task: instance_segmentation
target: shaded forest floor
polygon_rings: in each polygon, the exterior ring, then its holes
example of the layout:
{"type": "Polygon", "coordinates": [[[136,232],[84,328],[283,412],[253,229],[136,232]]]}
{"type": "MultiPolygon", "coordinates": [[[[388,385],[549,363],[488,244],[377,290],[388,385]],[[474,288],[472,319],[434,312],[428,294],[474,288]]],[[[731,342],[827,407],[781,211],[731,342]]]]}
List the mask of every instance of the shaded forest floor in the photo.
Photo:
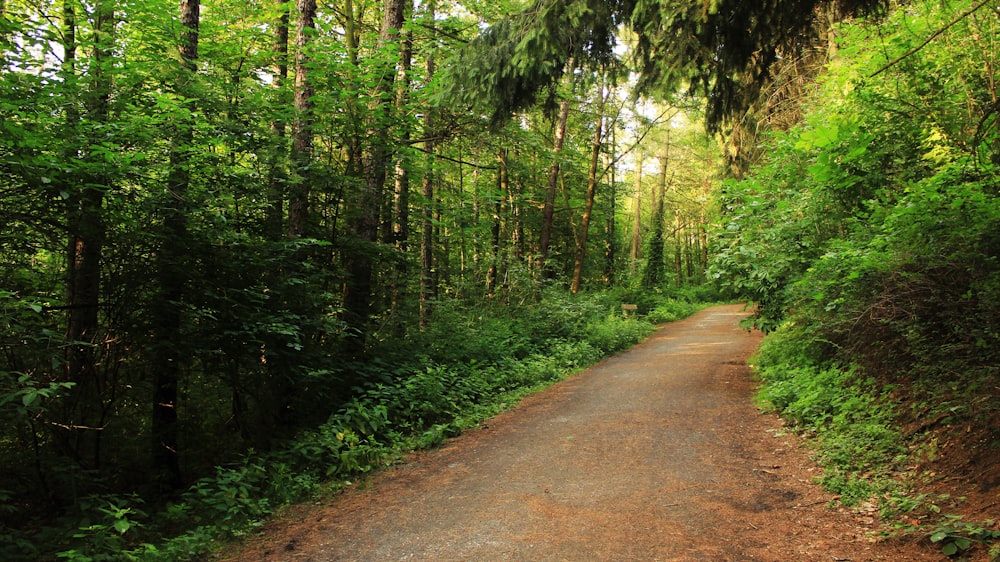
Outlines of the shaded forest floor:
{"type": "Polygon", "coordinates": [[[856,509],[829,507],[835,498],[814,483],[822,471],[810,458],[800,439],[786,429],[778,417],[757,411],[752,402],[755,384],[745,363],[761,338],[738,328],[741,306],[722,306],[666,326],[642,344],[523,401],[519,406],[431,451],[418,452],[330,500],[292,507],[266,525],[261,534],[220,554],[220,559],[238,561],[427,560],[722,560],[812,561],[941,560],[946,558],[922,536],[886,539],[875,507],[856,509]]]}

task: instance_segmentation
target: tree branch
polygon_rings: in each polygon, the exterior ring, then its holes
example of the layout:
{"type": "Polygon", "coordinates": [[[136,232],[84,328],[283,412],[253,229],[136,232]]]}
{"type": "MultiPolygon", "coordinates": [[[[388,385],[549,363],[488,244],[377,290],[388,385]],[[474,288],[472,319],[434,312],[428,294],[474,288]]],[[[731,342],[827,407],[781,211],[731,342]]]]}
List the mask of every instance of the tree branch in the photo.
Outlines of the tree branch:
{"type": "Polygon", "coordinates": [[[969,16],[991,2],[991,0],[981,0],[980,2],[931,35],[919,45],[911,49],[902,55],[891,61],[869,76],[871,78],[875,77],[897,64],[906,58],[911,56],[927,45],[936,38],[963,19],[969,16]]]}

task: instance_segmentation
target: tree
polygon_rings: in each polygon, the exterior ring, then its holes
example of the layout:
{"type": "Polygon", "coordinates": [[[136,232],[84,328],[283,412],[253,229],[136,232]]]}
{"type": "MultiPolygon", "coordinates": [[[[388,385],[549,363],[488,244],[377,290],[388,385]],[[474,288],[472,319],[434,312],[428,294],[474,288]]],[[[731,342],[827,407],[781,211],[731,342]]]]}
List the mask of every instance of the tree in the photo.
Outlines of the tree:
{"type": "Polygon", "coordinates": [[[636,154],[635,162],[636,162],[634,195],[632,204],[633,210],[633,219],[630,240],[630,271],[635,274],[639,259],[641,258],[641,246],[642,244],[641,223],[642,196],[643,188],[642,182],[643,174],[644,152],[640,147],[636,154]]]}
{"type": "Polygon", "coordinates": [[[588,235],[597,185],[600,179],[599,174],[600,155],[603,144],[605,103],[608,95],[606,80],[598,80],[597,102],[595,110],[596,118],[591,153],[586,193],[583,213],[581,218],[580,233],[577,245],[572,281],[570,290],[575,295],[581,287],[584,263],[586,258],[588,235]]]}
{"type": "Polygon", "coordinates": [[[295,118],[293,128],[292,160],[293,164],[293,178],[290,182],[288,212],[288,238],[298,238],[307,235],[311,186],[311,173],[313,142],[313,89],[310,70],[310,44],[315,30],[316,4],[315,0],[296,0],[298,19],[296,30],[295,80],[294,99],[295,118]]]}
{"type": "Polygon", "coordinates": [[[352,249],[348,262],[350,277],[345,296],[345,310],[349,323],[354,326],[356,335],[350,346],[356,352],[363,350],[367,331],[367,323],[372,312],[373,276],[375,265],[374,255],[379,239],[380,221],[384,218],[382,212],[384,187],[391,151],[388,132],[392,115],[394,81],[396,74],[395,59],[399,56],[398,37],[404,21],[406,3],[402,0],[385,0],[378,42],[375,74],[377,78],[369,108],[370,115],[366,134],[368,143],[362,158],[364,181],[353,212],[352,227],[356,247],[352,249]]]}
{"type": "MultiPolygon", "coordinates": [[[[565,99],[560,102],[558,115],[554,127],[552,152],[553,160],[548,172],[543,210],[537,262],[538,273],[544,278],[551,278],[553,269],[547,265],[555,208],[555,202],[561,165],[560,159],[562,155],[570,109],[570,99],[565,99]]],[[[567,82],[572,81],[567,77],[567,82]]]]}
{"type": "MultiPolygon", "coordinates": [[[[272,145],[269,152],[268,173],[268,201],[265,220],[269,237],[273,240],[279,239],[283,231],[285,203],[285,185],[288,181],[285,159],[287,155],[285,143],[287,131],[286,120],[280,115],[269,123],[272,137],[272,145]]],[[[279,14],[273,23],[274,88],[279,106],[284,105],[286,84],[288,76],[289,16],[289,4],[283,0],[277,0],[277,8],[279,14]]]]}
{"type": "Polygon", "coordinates": [[[109,1],[98,2],[94,7],[91,56],[88,61],[89,86],[82,96],[82,115],[74,91],[79,84],[76,65],[76,7],[72,0],[63,1],[63,76],[70,90],[66,105],[66,122],[67,138],[74,139],[82,134],[85,141],[79,145],[73,143],[65,158],[71,161],[82,157],[81,173],[67,179],[62,187],[68,195],[66,224],[69,235],[67,250],[67,280],[66,381],[74,383],[74,411],[65,425],[75,434],[73,448],[75,456],[95,467],[100,466],[100,443],[105,414],[97,351],[100,335],[99,312],[101,293],[101,260],[104,231],[102,205],[105,193],[110,188],[108,178],[99,172],[100,165],[90,151],[90,143],[98,143],[109,118],[109,100],[111,93],[110,55],[113,49],[114,5],[109,1]]]}
{"type": "Polygon", "coordinates": [[[647,261],[643,277],[643,285],[648,288],[658,287],[664,281],[665,257],[665,209],[667,189],[672,180],[667,178],[670,165],[670,146],[668,129],[666,141],[663,148],[663,154],[660,158],[660,171],[656,198],[654,202],[655,211],[652,217],[652,223],[647,261]]]}
{"type": "Polygon", "coordinates": [[[197,70],[200,12],[200,0],[182,0],[180,7],[181,34],[178,49],[181,60],[174,79],[175,91],[186,106],[181,113],[184,117],[175,124],[169,157],[169,169],[166,181],[161,238],[157,256],[158,268],[158,297],[155,328],[158,335],[152,366],[153,386],[151,426],[154,469],[161,473],[163,485],[173,489],[181,485],[182,477],[179,456],[178,398],[185,353],[180,346],[183,339],[182,310],[185,288],[189,273],[189,257],[185,251],[188,234],[189,191],[191,180],[191,157],[194,139],[194,124],[191,115],[195,98],[191,85],[197,70]]]}
{"type": "MultiPolygon", "coordinates": [[[[435,180],[434,144],[435,124],[433,111],[428,109],[424,117],[424,149],[427,155],[426,167],[422,183],[423,208],[421,215],[421,228],[419,298],[419,306],[420,326],[426,328],[430,321],[433,300],[436,296],[436,286],[434,274],[434,222],[435,180]]],[[[435,71],[435,52],[426,55],[426,72],[428,81],[433,78],[435,71]]],[[[426,20],[433,24],[435,17],[435,2],[431,0],[426,7],[426,20]]]]}
{"type": "Polygon", "coordinates": [[[697,2],[647,2],[601,3],[582,0],[535,0],[530,6],[485,30],[464,54],[467,63],[454,70],[454,97],[491,113],[495,122],[505,121],[513,111],[535,104],[537,92],[558,82],[567,69],[568,60],[597,69],[614,59],[615,31],[619,25],[627,25],[637,38],[633,66],[640,72],[639,92],[672,92],[683,88],[702,94],[707,103],[707,123],[715,129],[728,118],[741,116],[769,81],[771,68],[779,59],[779,52],[807,32],[814,23],[820,7],[836,4],[843,13],[862,14],[880,12],[885,6],[884,0],[853,0],[849,2],[774,0],[759,2],[724,0],[709,5],[697,2]]]}
{"type": "Polygon", "coordinates": [[[491,299],[496,296],[504,258],[502,254],[501,238],[504,195],[509,187],[509,148],[500,148],[497,157],[498,168],[497,166],[496,186],[491,197],[493,204],[492,220],[490,232],[491,250],[489,267],[486,274],[486,296],[491,299]]]}

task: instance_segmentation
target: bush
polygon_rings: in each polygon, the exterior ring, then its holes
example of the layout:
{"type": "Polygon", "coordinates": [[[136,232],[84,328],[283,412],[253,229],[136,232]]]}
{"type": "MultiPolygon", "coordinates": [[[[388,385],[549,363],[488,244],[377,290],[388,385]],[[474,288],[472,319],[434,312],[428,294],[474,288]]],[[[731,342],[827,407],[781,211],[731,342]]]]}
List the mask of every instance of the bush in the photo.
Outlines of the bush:
{"type": "Polygon", "coordinates": [[[636,344],[652,332],[653,328],[648,321],[641,320],[634,318],[623,318],[620,314],[607,316],[601,321],[590,324],[587,328],[585,335],[587,343],[594,348],[600,350],[603,354],[608,355],[615,353],[636,344]]]}
{"type": "Polygon", "coordinates": [[[648,314],[648,320],[655,324],[659,324],[676,321],[687,317],[699,310],[703,306],[684,300],[680,300],[669,298],[658,303],[648,314]]]}

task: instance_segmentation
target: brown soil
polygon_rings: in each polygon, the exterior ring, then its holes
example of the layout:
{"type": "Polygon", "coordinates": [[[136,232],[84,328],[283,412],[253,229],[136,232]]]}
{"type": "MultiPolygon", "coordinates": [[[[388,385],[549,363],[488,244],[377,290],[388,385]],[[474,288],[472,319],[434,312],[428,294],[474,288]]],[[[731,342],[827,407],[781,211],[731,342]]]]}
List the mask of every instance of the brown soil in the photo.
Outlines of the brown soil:
{"type": "Polygon", "coordinates": [[[909,561],[946,559],[927,543],[896,539],[878,540],[879,522],[875,513],[829,507],[834,498],[813,482],[821,471],[777,417],[760,413],[752,404],[754,385],[745,362],[761,336],[738,329],[743,307],[724,305],[662,328],[644,343],[523,401],[518,407],[430,451],[417,453],[321,505],[296,506],[267,525],[264,531],[224,557],[233,561],[464,561],[468,560],[803,561],[909,561]]]}

